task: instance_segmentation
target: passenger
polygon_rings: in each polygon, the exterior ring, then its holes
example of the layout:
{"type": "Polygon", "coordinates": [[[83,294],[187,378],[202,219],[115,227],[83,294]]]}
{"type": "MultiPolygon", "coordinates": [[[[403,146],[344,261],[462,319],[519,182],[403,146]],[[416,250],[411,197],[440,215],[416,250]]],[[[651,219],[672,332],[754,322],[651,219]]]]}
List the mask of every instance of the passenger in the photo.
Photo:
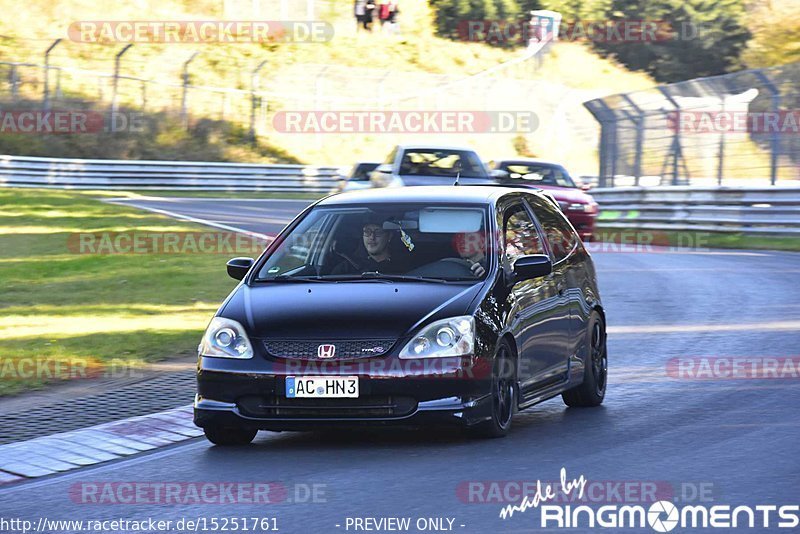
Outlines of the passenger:
{"type": "Polygon", "coordinates": [[[485,253],[486,241],[484,232],[457,233],[454,239],[454,247],[458,253],[461,259],[466,261],[472,273],[475,277],[480,278],[484,276],[488,267],[488,259],[485,253]]]}
{"type": "Polygon", "coordinates": [[[330,274],[353,274],[367,272],[377,272],[389,274],[395,274],[404,272],[404,268],[399,261],[393,261],[389,245],[393,238],[395,232],[383,229],[383,220],[370,219],[362,226],[362,237],[363,247],[358,247],[357,251],[351,255],[341,252],[334,244],[334,252],[345,260],[335,266],[330,274]]]}

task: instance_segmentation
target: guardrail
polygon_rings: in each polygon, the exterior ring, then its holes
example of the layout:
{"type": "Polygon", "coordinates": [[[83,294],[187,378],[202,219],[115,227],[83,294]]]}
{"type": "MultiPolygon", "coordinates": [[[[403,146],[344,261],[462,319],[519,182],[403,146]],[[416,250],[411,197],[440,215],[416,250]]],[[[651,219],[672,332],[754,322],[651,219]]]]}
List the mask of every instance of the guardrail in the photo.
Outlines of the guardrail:
{"type": "MultiPolygon", "coordinates": [[[[20,187],[71,188],[75,189],[248,191],[325,193],[334,188],[339,178],[339,167],[196,162],[140,161],[86,159],[68,159],[10,156],[0,156],[0,185],[20,187]]],[[[608,228],[718,232],[739,232],[755,234],[800,235],[800,187],[708,187],[664,186],[660,187],[636,187],[596,188],[589,191],[602,208],[597,225],[608,228]]]]}
{"type": "Polygon", "coordinates": [[[13,156],[0,156],[0,185],[20,187],[38,187],[88,189],[155,189],[290,192],[305,192],[324,193],[329,191],[337,184],[339,167],[327,167],[296,165],[272,165],[208,162],[133,161],[94,159],[67,159],[13,156]]]}
{"type": "Polygon", "coordinates": [[[717,232],[739,232],[751,234],[786,235],[800,235],[800,188],[760,187],[666,187],[631,187],[592,189],[590,193],[600,205],[601,212],[597,222],[598,226],[609,228],[717,232]]]}

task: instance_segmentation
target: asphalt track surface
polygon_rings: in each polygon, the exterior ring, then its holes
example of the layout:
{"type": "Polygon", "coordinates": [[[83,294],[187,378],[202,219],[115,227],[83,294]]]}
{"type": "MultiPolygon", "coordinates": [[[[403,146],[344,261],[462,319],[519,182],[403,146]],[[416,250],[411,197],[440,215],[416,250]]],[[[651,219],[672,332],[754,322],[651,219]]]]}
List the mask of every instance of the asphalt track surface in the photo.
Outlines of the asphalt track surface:
{"type": "MultiPolygon", "coordinates": [[[[452,518],[455,533],[526,532],[541,530],[539,509],[531,509],[504,520],[498,516],[502,505],[519,503],[515,482],[556,481],[563,466],[569,478],[585,476],[593,490],[592,503],[620,504],[620,488],[656,489],[655,497],[695,504],[800,504],[800,380],[796,375],[778,379],[730,379],[702,380],[671,376],[667,370],[671,358],[704,357],[780,358],[800,356],[800,255],[789,252],[691,251],[594,252],[609,325],[609,385],[605,404],[599,409],[567,409],[558,397],[516,415],[510,436],[500,440],[476,441],[448,429],[357,431],[317,433],[260,433],[251,447],[228,449],[213,447],[201,439],[96,467],[0,489],[0,517],[88,520],[136,519],[177,520],[183,518],[274,517],[281,532],[356,532],[346,518],[410,517],[412,533],[418,518],[452,518]],[[276,482],[288,492],[273,494],[283,502],[272,504],[116,504],[83,504],[77,484],[100,482],[209,482],[276,482]],[[307,489],[316,485],[316,503],[306,500],[307,489]]],[[[206,199],[166,199],[132,204],[215,221],[254,232],[274,233],[303,207],[306,201],[217,201],[206,199]]],[[[648,507],[650,497],[632,495],[627,502],[648,507]]],[[[602,532],[583,526],[570,532],[602,532]]],[[[654,532],[648,525],[628,531],[654,532]]]]}

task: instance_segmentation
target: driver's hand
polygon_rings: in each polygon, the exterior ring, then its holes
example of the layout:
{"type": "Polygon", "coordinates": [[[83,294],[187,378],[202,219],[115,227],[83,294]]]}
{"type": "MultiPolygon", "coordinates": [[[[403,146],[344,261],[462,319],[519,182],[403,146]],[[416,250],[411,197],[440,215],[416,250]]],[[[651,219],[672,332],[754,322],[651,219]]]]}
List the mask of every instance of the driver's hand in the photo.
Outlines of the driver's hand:
{"type": "Polygon", "coordinates": [[[482,277],[485,273],[486,272],[484,268],[480,263],[476,262],[475,261],[470,268],[470,270],[474,276],[478,277],[482,277]]]}

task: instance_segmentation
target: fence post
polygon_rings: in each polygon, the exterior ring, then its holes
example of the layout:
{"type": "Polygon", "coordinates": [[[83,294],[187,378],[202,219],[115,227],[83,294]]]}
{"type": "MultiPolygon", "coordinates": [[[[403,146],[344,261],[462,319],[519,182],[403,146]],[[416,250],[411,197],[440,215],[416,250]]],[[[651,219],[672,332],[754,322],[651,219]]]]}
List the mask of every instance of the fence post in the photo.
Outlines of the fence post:
{"type": "MultiPolygon", "coordinates": [[[[772,186],[776,185],[778,160],[780,156],[781,148],[779,133],[777,127],[771,132],[770,139],[771,151],[770,158],[770,182],[772,186]]],[[[779,89],[763,71],[757,70],[754,75],[761,80],[770,92],[771,96],[771,112],[777,116],[781,105],[781,97],[779,89]]]]}
{"type": "Polygon", "coordinates": [[[255,144],[256,140],[256,129],[255,125],[256,117],[256,111],[258,107],[256,96],[256,91],[259,85],[259,72],[266,64],[268,60],[264,60],[251,72],[251,108],[250,125],[249,136],[252,143],[255,144]]]}
{"type": "Polygon", "coordinates": [[[189,81],[189,74],[188,69],[189,65],[196,57],[200,53],[197,51],[192,54],[188,60],[184,62],[182,72],[182,88],[181,111],[181,120],[184,128],[188,129],[188,100],[187,96],[189,81]]]}
{"type": "Polygon", "coordinates": [[[18,87],[19,79],[17,75],[16,69],[16,65],[11,64],[9,72],[9,82],[11,91],[11,95],[13,100],[17,100],[18,96],[18,87]]]}
{"type": "Polygon", "coordinates": [[[118,106],[117,104],[118,90],[118,85],[120,65],[122,55],[126,53],[133,45],[132,43],[125,46],[121,51],[116,54],[112,87],[112,97],[111,108],[112,114],[116,114],[118,106]]]}
{"type": "Polygon", "coordinates": [[[638,107],[628,94],[623,94],[623,99],[632,107],[636,114],[635,116],[626,111],[626,115],[636,125],[636,132],[634,162],[634,169],[635,185],[638,186],[640,181],[644,131],[644,114],[642,109],[638,107]]]}
{"type": "MultiPolygon", "coordinates": [[[[717,185],[720,186],[722,185],[724,169],[725,143],[725,131],[720,131],[719,136],[718,153],[717,157],[718,161],[717,170],[717,185]]],[[[722,115],[725,116],[726,106],[726,99],[724,94],[721,99],[721,107],[722,115]]]]}
{"type": "Polygon", "coordinates": [[[613,146],[615,142],[616,135],[612,136],[610,131],[612,126],[616,128],[615,122],[616,118],[613,112],[603,99],[599,98],[590,101],[584,102],[584,106],[600,124],[600,134],[598,150],[599,169],[598,184],[599,187],[609,187],[608,178],[611,175],[611,182],[610,186],[614,187],[613,176],[616,170],[616,164],[613,160],[615,157],[613,146]],[[609,172],[609,160],[611,160],[611,169],[609,172]]]}
{"type": "MultiPolygon", "coordinates": [[[[665,97],[673,107],[676,114],[678,114],[675,128],[668,158],[671,156],[672,174],[672,185],[679,185],[679,163],[682,158],[682,149],[680,137],[680,116],[681,108],[677,101],[670,95],[666,86],[658,86],[657,88],[665,97]]],[[[662,175],[667,163],[666,158],[662,169],[662,175]]],[[[689,179],[687,174],[687,180],[689,179]]]]}
{"type": "Polygon", "coordinates": [[[46,111],[50,109],[49,80],[49,57],[52,50],[63,40],[60,38],[54,41],[46,50],[44,56],[44,84],[43,107],[46,111]]]}

